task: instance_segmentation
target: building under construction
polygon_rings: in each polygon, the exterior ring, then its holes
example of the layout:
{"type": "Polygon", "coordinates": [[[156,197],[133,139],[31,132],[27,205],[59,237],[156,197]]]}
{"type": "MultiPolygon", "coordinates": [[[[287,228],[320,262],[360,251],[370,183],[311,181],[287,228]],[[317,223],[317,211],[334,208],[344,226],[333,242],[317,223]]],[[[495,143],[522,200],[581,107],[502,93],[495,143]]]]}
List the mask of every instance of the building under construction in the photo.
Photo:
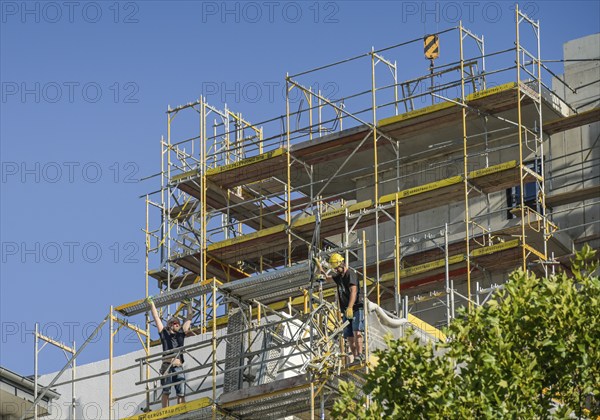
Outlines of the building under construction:
{"type": "Polygon", "coordinates": [[[202,418],[327,418],[337,394],[339,380],[361,382],[375,360],[370,353],[384,346],[383,335],[415,334],[424,342],[445,340],[442,328],[452,321],[457,307],[481,305],[519,267],[545,274],[568,268],[570,255],[584,243],[600,249],[600,35],[596,34],[565,44],[564,76],[553,73],[540,56],[539,24],[517,10],[514,39],[507,40],[505,50],[489,52],[483,39],[461,26],[286,77],[286,113],[261,123],[221,105],[209,104],[204,98],[167,110],[166,134],[161,140],[160,187],[146,196],[146,296],[125,305],[117,301],[99,327],[110,331],[109,359],[76,368],[75,361],[91,339],[77,349],[36,333],[36,361],[40,341],[52,342],[70,354],[63,371],[39,378],[35,392],[40,402],[51,388],[60,394],[53,418],[197,419],[202,418]],[[194,308],[193,329],[184,346],[187,402],[160,409],[162,349],[148,315],[150,294],[165,318],[186,312],[182,302],[191,298],[194,308]],[[317,279],[315,261],[325,261],[332,252],[340,252],[359,278],[368,301],[365,305],[366,364],[349,359],[334,285],[317,279]],[[363,69],[353,85],[366,88],[334,97],[310,86],[324,74],[354,74],[354,68],[363,69]],[[139,337],[140,351],[113,358],[114,335],[126,328],[139,337]],[[398,62],[425,62],[423,75],[407,78],[398,62]]]}

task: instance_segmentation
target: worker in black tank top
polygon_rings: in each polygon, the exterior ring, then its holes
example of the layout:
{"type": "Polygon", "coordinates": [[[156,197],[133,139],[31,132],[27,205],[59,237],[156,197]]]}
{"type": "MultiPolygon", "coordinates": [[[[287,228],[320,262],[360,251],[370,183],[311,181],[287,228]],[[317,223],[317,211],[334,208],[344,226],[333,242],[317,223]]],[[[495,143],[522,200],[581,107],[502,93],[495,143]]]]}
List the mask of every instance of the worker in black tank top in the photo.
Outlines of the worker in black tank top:
{"type": "Polygon", "coordinates": [[[171,384],[174,384],[177,396],[177,404],[185,403],[185,374],[181,372],[183,368],[184,359],[183,352],[179,349],[184,346],[184,342],[186,334],[190,330],[193,313],[193,309],[190,301],[188,305],[187,317],[183,325],[178,318],[174,317],[169,319],[165,328],[151,297],[150,296],[147,300],[150,305],[152,315],[157,327],[161,341],[164,354],[160,370],[161,377],[162,395],[161,400],[163,408],[168,406],[170,397],[171,384]]]}

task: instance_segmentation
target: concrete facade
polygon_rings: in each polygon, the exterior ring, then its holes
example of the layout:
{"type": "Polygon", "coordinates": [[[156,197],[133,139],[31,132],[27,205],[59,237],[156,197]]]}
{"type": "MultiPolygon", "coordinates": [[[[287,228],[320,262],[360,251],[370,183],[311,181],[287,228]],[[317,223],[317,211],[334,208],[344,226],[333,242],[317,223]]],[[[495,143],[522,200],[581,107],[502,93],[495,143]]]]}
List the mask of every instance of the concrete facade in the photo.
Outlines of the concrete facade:
{"type": "MultiPolygon", "coordinates": [[[[549,152],[547,168],[548,178],[547,187],[549,196],[600,185],[600,123],[597,122],[550,136],[549,143],[549,152]]],[[[569,87],[557,80],[553,80],[553,89],[579,112],[600,107],[600,61],[567,61],[562,79],[569,87]]],[[[572,241],[573,249],[579,249],[585,241],[598,250],[600,246],[600,204],[597,195],[582,202],[574,202],[556,206],[552,211],[553,219],[572,241]]],[[[600,59],[600,34],[595,34],[568,42],[564,46],[564,60],[600,59]]]]}

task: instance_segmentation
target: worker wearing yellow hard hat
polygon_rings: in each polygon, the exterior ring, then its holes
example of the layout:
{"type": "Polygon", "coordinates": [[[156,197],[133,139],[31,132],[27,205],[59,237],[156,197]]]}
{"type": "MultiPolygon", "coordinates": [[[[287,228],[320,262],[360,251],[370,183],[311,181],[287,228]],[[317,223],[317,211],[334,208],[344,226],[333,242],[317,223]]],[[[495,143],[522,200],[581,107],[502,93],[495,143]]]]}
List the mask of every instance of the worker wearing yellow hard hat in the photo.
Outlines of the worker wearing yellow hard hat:
{"type": "Polygon", "coordinates": [[[362,334],[364,330],[364,306],[362,289],[357,276],[355,272],[349,268],[344,262],[344,257],[338,253],[332,253],[329,258],[329,264],[331,272],[326,273],[326,279],[336,283],[339,303],[343,321],[344,322],[348,321],[348,325],[344,329],[343,335],[348,341],[349,346],[355,361],[364,362],[364,358],[362,340],[362,334]]]}
{"type": "Polygon", "coordinates": [[[344,261],[344,257],[338,253],[332,253],[330,256],[329,260],[329,264],[332,269],[335,269],[341,265],[344,261]]]}

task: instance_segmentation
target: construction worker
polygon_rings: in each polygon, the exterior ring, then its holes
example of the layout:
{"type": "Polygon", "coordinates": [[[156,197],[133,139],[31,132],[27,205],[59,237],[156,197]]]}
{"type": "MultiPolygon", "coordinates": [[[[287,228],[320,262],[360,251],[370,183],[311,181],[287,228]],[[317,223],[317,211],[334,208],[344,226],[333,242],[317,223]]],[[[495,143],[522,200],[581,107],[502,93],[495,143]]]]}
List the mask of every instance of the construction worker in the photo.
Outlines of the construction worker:
{"type": "Polygon", "coordinates": [[[191,301],[188,302],[188,309],[186,319],[182,326],[180,321],[176,316],[169,319],[165,328],[158,313],[151,295],[147,300],[150,305],[152,315],[158,330],[162,345],[163,351],[173,350],[173,356],[165,355],[159,372],[161,376],[169,374],[172,376],[161,379],[162,391],[161,400],[163,408],[169,406],[170,393],[171,387],[165,386],[175,382],[175,389],[177,396],[177,404],[185,403],[185,374],[179,372],[183,371],[184,357],[182,353],[177,351],[176,349],[183,346],[186,333],[190,330],[193,311],[191,301]]]}
{"type": "Polygon", "coordinates": [[[330,255],[329,261],[330,269],[334,272],[330,275],[321,269],[327,280],[336,282],[339,303],[343,321],[349,320],[349,324],[344,329],[343,335],[347,340],[355,362],[363,362],[364,358],[362,340],[362,334],[364,330],[364,325],[363,294],[356,273],[348,268],[347,264],[344,263],[344,257],[336,252],[330,255]]]}

